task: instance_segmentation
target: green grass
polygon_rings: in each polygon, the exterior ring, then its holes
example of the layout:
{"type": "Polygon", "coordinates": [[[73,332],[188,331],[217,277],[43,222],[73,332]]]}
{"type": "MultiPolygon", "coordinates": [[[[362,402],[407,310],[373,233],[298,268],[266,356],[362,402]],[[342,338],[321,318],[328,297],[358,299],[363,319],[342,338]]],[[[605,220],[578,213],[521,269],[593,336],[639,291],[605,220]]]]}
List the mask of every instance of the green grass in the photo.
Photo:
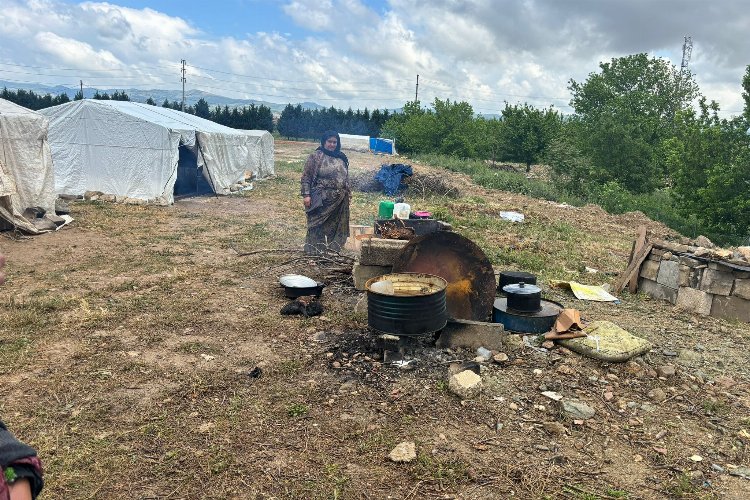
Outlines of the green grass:
{"type": "Polygon", "coordinates": [[[445,168],[451,171],[469,175],[474,182],[483,187],[517,193],[534,198],[569,204],[573,206],[582,206],[588,203],[597,204],[609,213],[616,214],[635,211],[641,211],[653,220],[661,222],[678,232],[690,237],[695,237],[702,233],[714,241],[725,244],[731,243],[739,244],[736,235],[717,234],[711,227],[701,223],[695,216],[685,216],[678,209],[678,203],[669,189],[639,194],[631,193],[613,183],[602,185],[581,185],[573,192],[551,181],[527,177],[523,172],[511,172],[494,169],[481,160],[471,159],[463,159],[437,154],[415,155],[415,160],[428,164],[445,168]]]}
{"type": "Polygon", "coordinates": [[[296,403],[288,406],[286,411],[288,416],[292,418],[302,417],[308,414],[309,410],[307,406],[303,404],[296,403]]]}

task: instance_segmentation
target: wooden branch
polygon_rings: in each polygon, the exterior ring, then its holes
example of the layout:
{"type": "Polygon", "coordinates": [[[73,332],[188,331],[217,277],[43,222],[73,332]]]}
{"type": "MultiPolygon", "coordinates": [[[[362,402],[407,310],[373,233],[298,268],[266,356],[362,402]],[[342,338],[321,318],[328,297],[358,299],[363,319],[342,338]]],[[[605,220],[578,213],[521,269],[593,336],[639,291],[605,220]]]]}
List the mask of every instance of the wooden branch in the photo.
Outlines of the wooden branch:
{"type": "Polygon", "coordinates": [[[616,294],[620,293],[627,283],[634,277],[637,279],[637,274],[642,264],[654,246],[650,243],[640,249],[642,250],[637,254],[617,281],[612,291],[616,294]]]}
{"type": "MultiPolygon", "coordinates": [[[[638,229],[638,234],[636,239],[634,243],[633,249],[631,253],[631,259],[628,263],[632,262],[632,258],[640,252],[646,243],[646,237],[647,231],[646,226],[641,225],[638,229]]],[[[631,277],[628,285],[628,289],[630,293],[634,293],[637,291],[638,275],[637,273],[631,277]]]]}

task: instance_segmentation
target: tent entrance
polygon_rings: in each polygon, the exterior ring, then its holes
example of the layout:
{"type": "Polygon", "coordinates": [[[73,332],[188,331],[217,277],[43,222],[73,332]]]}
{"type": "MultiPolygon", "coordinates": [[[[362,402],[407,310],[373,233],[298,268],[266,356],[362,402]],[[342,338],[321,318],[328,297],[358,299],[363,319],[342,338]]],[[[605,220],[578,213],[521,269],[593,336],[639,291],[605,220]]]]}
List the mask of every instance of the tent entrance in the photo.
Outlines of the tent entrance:
{"type": "Polygon", "coordinates": [[[180,145],[176,181],[174,187],[174,196],[178,197],[212,194],[213,190],[203,173],[205,166],[198,167],[196,155],[184,145],[180,145]]]}

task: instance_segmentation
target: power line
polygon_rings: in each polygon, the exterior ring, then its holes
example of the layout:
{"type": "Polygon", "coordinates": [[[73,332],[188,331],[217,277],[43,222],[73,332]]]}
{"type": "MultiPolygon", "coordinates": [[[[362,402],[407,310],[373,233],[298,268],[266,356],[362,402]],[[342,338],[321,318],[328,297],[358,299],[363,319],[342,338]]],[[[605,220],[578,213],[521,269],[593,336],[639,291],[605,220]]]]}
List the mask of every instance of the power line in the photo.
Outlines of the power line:
{"type": "MultiPolygon", "coordinates": [[[[195,66],[190,66],[193,68],[206,71],[217,73],[254,79],[269,80],[274,81],[294,83],[305,83],[330,84],[330,82],[312,81],[308,79],[304,80],[294,80],[273,78],[263,77],[252,75],[233,73],[212,69],[195,66]]],[[[370,81],[356,82],[347,82],[354,84],[368,83],[372,83],[371,79],[370,81]]],[[[406,80],[391,80],[394,82],[409,82],[406,80]]]]}

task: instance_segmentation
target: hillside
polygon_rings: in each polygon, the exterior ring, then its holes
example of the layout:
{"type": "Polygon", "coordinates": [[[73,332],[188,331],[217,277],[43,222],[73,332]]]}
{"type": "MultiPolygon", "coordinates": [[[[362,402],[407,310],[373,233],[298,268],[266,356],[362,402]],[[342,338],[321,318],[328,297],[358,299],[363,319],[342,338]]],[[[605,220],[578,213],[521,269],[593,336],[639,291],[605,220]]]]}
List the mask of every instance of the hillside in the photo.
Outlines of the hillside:
{"type": "MultiPolygon", "coordinates": [[[[607,319],[654,344],[650,354],[626,364],[601,363],[556,347],[551,350],[520,344],[508,349],[509,363],[486,366],[484,392],[475,399],[462,401],[447,390],[448,363],[477,356],[468,350],[424,348],[415,371],[406,371],[384,364],[363,315],[352,312],[359,295],[348,283],[330,281],[323,298],[325,315],[308,319],[278,314],[285,301],[277,282],[279,274],[297,271],[325,281],[327,273],[293,254],[270,251],[301,247],[306,224],[298,192],[302,163],[315,144],[276,141],[277,178],[258,182],[244,196],[188,198],[170,207],[128,206],[96,202],[72,203],[73,226],[41,237],[0,240],[0,250],[8,256],[8,279],[0,305],[0,378],[3,382],[0,411],[7,425],[37,448],[46,468],[46,498],[560,498],[581,499],[746,498],[750,481],[731,474],[750,463],[750,369],[747,364],[750,325],[690,315],[649,297],[624,293],[620,305],[579,301],[567,292],[548,287],[549,279],[570,279],[589,284],[611,283],[625,267],[638,225],[646,225],[654,235],[668,236],[672,231],[636,212],[613,216],[596,206],[572,207],[476,186],[468,177],[425,164],[413,164],[416,174],[434,173],[461,190],[459,199],[432,196],[408,198],[414,208],[432,211],[482,247],[497,269],[527,270],[538,274],[545,297],[579,309],[587,320],[607,319]],[[579,423],[561,413],[541,391],[554,391],[580,399],[597,411],[594,417],[579,423]],[[412,463],[392,463],[387,454],[401,441],[415,441],[418,455],[412,463]],[[526,224],[512,224],[497,216],[505,209],[524,213],[526,224]],[[671,363],[676,375],[657,379],[656,370],[671,363]]],[[[351,223],[372,223],[380,195],[355,192],[351,223]]],[[[373,172],[390,158],[351,152],[350,173],[373,172]]]]}

